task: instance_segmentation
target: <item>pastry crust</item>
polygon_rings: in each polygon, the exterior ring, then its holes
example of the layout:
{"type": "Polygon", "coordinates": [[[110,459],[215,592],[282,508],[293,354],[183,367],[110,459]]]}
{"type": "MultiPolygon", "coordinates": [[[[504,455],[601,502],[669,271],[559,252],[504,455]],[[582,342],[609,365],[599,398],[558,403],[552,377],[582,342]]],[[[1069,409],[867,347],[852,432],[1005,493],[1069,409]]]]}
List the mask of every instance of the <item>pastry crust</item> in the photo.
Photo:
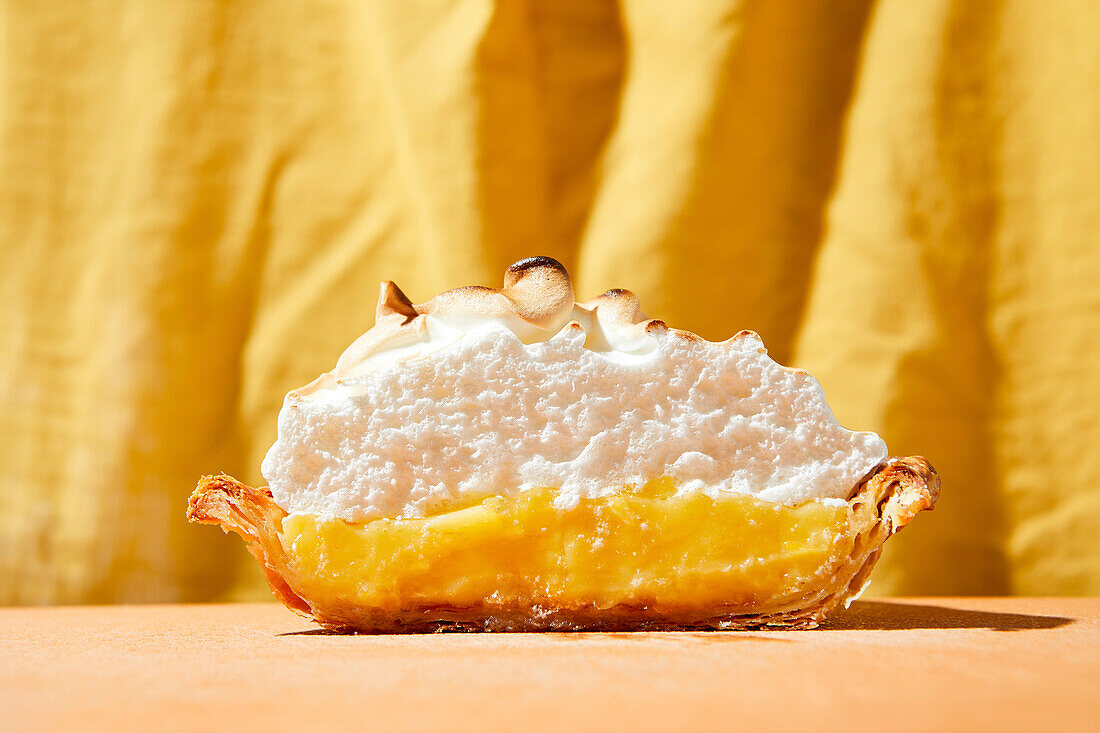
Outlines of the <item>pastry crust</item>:
{"type": "Polygon", "coordinates": [[[226,475],[203,477],[190,498],[187,516],[190,521],[218,525],[241,536],[261,564],[274,595],[290,609],[333,631],[368,633],[455,631],[647,630],[815,628],[838,603],[850,603],[864,590],[885,541],[924,509],[932,509],[941,487],[937,473],[923,457],[891,458],[875,468],[855,488],[849,502],[852,511],[851,532],[857,536],[852,555],[820,587],[807,592],[797,605],[775,606],[760,598],[755,604],[712,607],[657,605],[620,605],[606,610],[589,607],[556,607],[538,603],[505,606],[484,604],[477,606],[422,605],[390,611],[361,607],[340,598],[305,597],[298,593],[294,566],[281,541],[282,521],[286,514],[274,501],[267,488],[252,488],[226,475]]]}

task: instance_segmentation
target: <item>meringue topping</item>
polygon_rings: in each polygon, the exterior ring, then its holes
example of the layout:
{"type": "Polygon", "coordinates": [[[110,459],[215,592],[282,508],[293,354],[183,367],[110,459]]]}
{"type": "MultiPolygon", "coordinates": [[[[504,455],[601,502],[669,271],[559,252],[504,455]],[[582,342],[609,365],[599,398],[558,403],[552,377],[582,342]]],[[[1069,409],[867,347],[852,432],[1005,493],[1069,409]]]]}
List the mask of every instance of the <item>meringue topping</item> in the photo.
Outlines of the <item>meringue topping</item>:
{"type": "Polygon", "coordinates": [[[578,304],[566,269],[548,257],[521,260],[506,271],[503,288],[467,287],[445,292],[416,306],[391,282],[382,283],[374,327],[345,350],[334,370],[287,396],[279,417],[279,436],[261,466],[276,502],[290,513],[312,514],[358,522],[382,516],[421,516],[461,506],[493,494],[514,494],[533,488],[553,488],[563,509],[668,475],[682,492],[747,493],[769,501],[793,504],[815,499],[846,500],[860,479],[887,456],[886,445],[877,434],[847,431],[837,423],[816,380],[805,371],[785,368],[771,360],[756,334],[746,331],[718,344],[645,317],[633,292],[618,289],[578,304]]]}

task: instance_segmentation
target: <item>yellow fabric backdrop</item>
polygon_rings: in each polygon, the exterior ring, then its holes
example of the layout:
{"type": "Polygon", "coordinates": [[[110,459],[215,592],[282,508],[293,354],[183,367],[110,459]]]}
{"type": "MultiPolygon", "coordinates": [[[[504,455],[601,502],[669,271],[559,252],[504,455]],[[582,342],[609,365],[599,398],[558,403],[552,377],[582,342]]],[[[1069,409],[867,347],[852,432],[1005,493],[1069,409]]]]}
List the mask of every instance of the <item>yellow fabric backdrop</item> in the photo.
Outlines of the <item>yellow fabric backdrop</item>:
{"type": "Polygon", "coordinates": [[[266,596],[257,571],[237,540],[182,522],[185,499],[200,474],[223,470],[255,483],[283,393],[331,367],[342,348],[371,324],[378,280],[392,277],[417,301],[451,286],[498,283],[505,265],[525,255],[551,254],[572,269],[584,298],[616,285],[635,289],[650,313],[718,340],[746,327],[760,332],[776,358],[817,374],[843,424],[882,433],[895,453],[924,453],[942,470],[943,503],[892,542],[873,587],[880,593],[1100,593],[1100,16],[1100,2],[972,2],[885,0],[554,1],[262,2],[4,0],[0,16],[0,603],[188,600],[266,596]]]}

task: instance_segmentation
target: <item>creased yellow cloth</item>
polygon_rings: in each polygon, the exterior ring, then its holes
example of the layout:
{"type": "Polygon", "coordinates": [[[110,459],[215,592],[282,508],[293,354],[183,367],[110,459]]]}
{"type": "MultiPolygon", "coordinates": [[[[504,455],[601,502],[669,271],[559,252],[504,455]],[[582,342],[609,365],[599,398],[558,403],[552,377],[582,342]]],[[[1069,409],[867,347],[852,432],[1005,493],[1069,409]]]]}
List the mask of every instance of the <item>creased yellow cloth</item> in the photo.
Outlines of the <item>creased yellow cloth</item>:
{"type": "Polygon", "coordinates": [[[877,593],[1100,593],[1100,97],[1100,4],[1087,0],[989,2],[788,0],[638,1],[201,2],[182,0],[77,3],[5,0],[0,15],[0,603],[105,602],[265,597],[258,571],[238,542],[182,521],[186,497],[200,474],[224,471],[256,483],[283,393],[331,367],[343,347],[370,325],[379,280],[395,279],[415,301],[465,283],[497,284],[507,264],[531,253],[555,256],[575,273],[582,298],[619,285],[638,292],[648,313],[717,340],[746,327],[760,332],[777,360],[812,370],[844,425],[881,432],[896,454],[925,453],[942,472],[942,504],[892,542],[875,580],[877,593]]]}

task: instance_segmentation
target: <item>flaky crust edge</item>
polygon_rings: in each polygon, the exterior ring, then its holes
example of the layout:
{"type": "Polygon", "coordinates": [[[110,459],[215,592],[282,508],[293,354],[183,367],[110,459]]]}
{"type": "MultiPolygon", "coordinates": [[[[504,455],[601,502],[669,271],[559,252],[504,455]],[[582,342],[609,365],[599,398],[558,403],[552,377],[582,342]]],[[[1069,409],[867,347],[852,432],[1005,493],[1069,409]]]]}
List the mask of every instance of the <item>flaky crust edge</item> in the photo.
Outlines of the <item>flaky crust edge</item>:
{"type": "Polygon", "coordinates": [[[834,570],[831,582],[809,593],[795,604],[771,605],[765,598],[752,605],[730,605],[710,608],[661,606],[654,604],[622,605],[607,609],[588,607],[556,607],[539,604],[467,607],[441,605],[417,606],[393,611],[365,608],[338,598],[307,598],[297,592],[293,565],[280,540],[281,524],[286,514],[274,501],[269,489],[250,487],[227,475],[203,477],[190,497],[186,514],[189,521],[216,525],[240,535],[261,566],[273,593],[286,607],[332,631],[358,633],[388,633],[444,631],[543,631],[598,630],[607,631],[799,628],[817,627],[838,604],[848,604],[864,590],[886,540],[925,509],[933,509],[941,487],[937,472],[924,457],[912,456],[885,460],[856,485],[848,504],[853,508],[852,532],[856,534],[852,555],[834,570]]]}

